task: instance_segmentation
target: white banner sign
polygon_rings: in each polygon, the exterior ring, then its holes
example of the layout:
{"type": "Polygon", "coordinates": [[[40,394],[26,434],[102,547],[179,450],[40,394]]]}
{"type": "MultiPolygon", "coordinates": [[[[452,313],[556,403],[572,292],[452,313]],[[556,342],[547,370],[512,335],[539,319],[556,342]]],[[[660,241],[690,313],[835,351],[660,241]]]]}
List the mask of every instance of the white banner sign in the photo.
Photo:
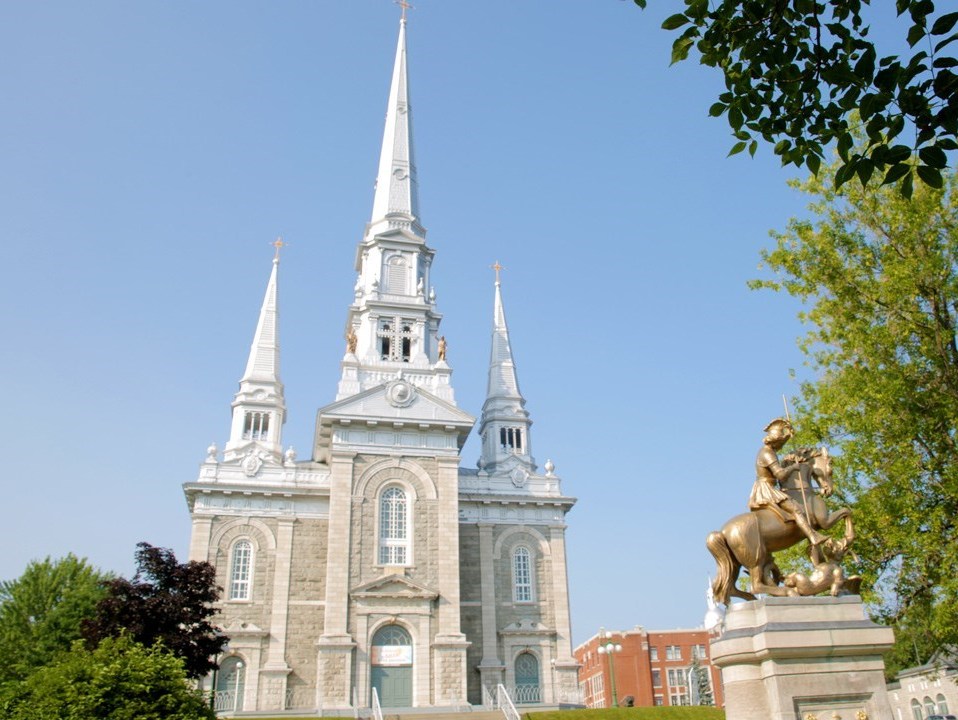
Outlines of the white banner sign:
{"type": "Polygon", "coordinates": [[[389,666],[412,665],[412,646],[406,645],[392,645],[382,646],[372,645],[372,665],[389,666]]]}

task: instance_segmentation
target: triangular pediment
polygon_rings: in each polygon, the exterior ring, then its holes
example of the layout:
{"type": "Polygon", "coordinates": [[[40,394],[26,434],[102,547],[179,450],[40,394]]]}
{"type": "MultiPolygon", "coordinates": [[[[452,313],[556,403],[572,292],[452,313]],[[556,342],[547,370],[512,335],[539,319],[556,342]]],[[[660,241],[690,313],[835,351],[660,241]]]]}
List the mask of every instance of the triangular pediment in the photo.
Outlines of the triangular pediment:
{"type": "Polygon", "coordinates": [[[446,425],[471,428],[476,419],[452,404],[401,378],[397,378],[321,408],[319,414],[321,422],[354,421],[398,422],[428,425],[446,425]]]}
{"type": "Polygon", "coordinates": [[[414,598],[428,600],[432,600],[438,597],[439,593],[435,590],[424,585],[415,582],[403,575],[393,574],[388,574],[356,587],[350,592],[350,596],[369,598],[375,597],[382,598],[388,597],[399,598],[414,598]]]}
{"type": "Polygon", "coordinates": [[[268,635],[268,632],[259,627],[253,623],[247,622],[241,619],[236,619],[224,628],[224,633],[232,639],[236,639],[242,637],[263,637],[268,635]]]}

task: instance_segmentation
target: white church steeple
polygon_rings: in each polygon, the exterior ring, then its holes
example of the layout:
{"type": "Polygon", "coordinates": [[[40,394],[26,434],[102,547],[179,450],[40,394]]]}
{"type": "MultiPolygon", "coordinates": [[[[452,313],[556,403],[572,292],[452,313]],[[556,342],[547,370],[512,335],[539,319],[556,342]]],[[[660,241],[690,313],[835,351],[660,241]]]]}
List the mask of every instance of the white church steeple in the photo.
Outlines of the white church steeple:
{"type": "Polygon", "coordinates": [[[244,453],[249,446],[255,446],[272,454],[277,458],[281,455],[282,443],[281,429],[286,417],[283,385],[279,377],[278,298],[277,280],[281,239],[274,243],[276,249],[271,272],[252,343],[246,368],[232,404],[232,419],[230,437],[225,449],[225,460],[230,459],[244,453]]]}
{"type": "Polygon", "coordinates": [[[418,187],[413,145],[411,108],[409,100],[406,55],[406,21],[402,19],[388,101],[386,120],[371,218],[367,234],[374,234],[390,227],[389,220],[415,223],[418,234],[425,235],[419,224],[418,187]]]}
{"type": "Polygon", "coordinates": [[[498,262],[492,267],[496,270],[492,340],[486,399],[483,406],[479,427],[479,433],[482,443],[481,448],[480,467],[491,474],[510,471],[519,466],[533,473],[536,468],[531,452],[530,428],[532,423],[525,408],[525,400],[520,391],[502,299],[499,272],[502,268],[498,262]]]}
{"type": "Polygon", "coordinates": [[[417,174],[413,152],[412,119],[406,56],[406,22],[404,18],[400,25],[371,217],[357,250],[355,266],[358,274],[345,328],[346,346],[337,401],[386,382],[401,373],[409,382],[425,389],[448,402],[455,402],[450,380],[451,370],[440,351],[439,327],[441,316],[436,309],[436,293],[430,282],[430,272],[435,251],[426,245],[426,232],[420,223],[417,174]]]}

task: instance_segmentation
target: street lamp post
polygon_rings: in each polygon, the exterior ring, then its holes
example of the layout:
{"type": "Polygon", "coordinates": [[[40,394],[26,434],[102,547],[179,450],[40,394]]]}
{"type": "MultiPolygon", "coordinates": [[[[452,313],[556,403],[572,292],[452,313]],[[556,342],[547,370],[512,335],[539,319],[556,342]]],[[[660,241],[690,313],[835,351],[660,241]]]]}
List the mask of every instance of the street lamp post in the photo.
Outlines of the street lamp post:
{"type": "Polygon", "coordinates": [[[241,708],[240,701],[240,676],[244,666],[243,661],[238,661],[235,666],[235,679],[234,702],[234,712],[238,712],[241,708]]]}
{"type": "MultiPolygon", "coordinates": [[[[598,653],[608,655],[609,661],[610,680],[612,696],[612,707],[618,707],[616,688],[614,657],[615,653],[621,652],[622,648],[621,644],[614,643],[611,639],[613,635],[611,631],[606,631],[604,634],[605,642],[600,644],[597,649],[598,653]]],[[[600,637],[604,636],[600,631],[600,637]]]]}

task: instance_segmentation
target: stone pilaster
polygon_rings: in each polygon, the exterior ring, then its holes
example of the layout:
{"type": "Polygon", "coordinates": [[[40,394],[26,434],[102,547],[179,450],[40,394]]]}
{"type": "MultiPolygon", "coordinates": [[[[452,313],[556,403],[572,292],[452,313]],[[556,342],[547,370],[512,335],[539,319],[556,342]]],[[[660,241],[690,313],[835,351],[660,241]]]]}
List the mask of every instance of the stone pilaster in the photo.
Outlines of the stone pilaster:
{"type": "Polygon", "coordinates": [[[273,588],[271,594],[270,637],[266,662],[260,674],[262,689],[259,708],[263,710],[284,710],[288,674],[292,671],[286,661],[286,651],[289,609],[289,590],[293,536],[296,520],[292,518],[279,518],[277,530],[273,588]]]}
{"type": "Polygon", "coordinates": [[[348,631],[350,546],[351,542],[352,481],[354,453],[333,453],[331,458],[329,523],[328,528],[328,552],[324,622],[324,632],[318,641],[317,672],[317,685],[320,707],[324,709],[345,709],[351,707],[351,696],[354,642],[348,631]]]}
{"type": "Polygon", "coordinates": [[[479,523],[479,550],[481,594],[482,656],[479,668],[482,687],[494,694],[496,686],[503,682],[504,666],[498,655],[498,638],[494,552],[494,533],[495,525],[490,523],[479,523]]]}
{"type": "Polygon", "coordinates": [[[570,612],[565,543],[565,525],[551,525],[549,539],[552,562],[552,599],[555,616],[556,644],[556,668],[570,664],[577,667],[572,653],[570,612]]]}
{"type": "Polygon", "coordinates": [[[323,638],[340,643],[353,640],[347,634],[351,532],[351,513],[352,509],[351,494],[354,455],[350,453],[333,453],[331,461],[328,544],[327,580],[323,638]]]}
{"type": "Polygon", "coordinates": [[[440,595],[438,599],[438,630],[437,641],[450,641],[465,640],[461,630],[460,615],[459,528],[458,506],[458,483],[459,461],[458,457],[437,459],[438,471],[437,485],[438,493],[438,531],[439,545],[436,549],[438,556],[438,579],[440,595]]]}
{"type": "Polygon", "coordinates": [[[467,704],[466,669],[466,650],[470,643],[464,640],[457,641],[434,641],[432,648],[433,652],[432,659],[434,696],[432,701],[435,706],[455,706],[467,704]]]}
{"type": "Polygon", "coordinates": [[[209,547],[212,528],[212,517],[202,516],[200,517],[194,516],[192,522],[192,528],[189,555],[189,560],[194,561],[203,562],[210,561],[209,554],[209,547]]]}
{"type": "Polygon", "coordinates": [[[351,698],[353,655],[354,643],[348,640],[341,642],[323,635],[318,642],[317,667],[317,684],[320,709],[348,709],[352,707],[351,698]]]}

